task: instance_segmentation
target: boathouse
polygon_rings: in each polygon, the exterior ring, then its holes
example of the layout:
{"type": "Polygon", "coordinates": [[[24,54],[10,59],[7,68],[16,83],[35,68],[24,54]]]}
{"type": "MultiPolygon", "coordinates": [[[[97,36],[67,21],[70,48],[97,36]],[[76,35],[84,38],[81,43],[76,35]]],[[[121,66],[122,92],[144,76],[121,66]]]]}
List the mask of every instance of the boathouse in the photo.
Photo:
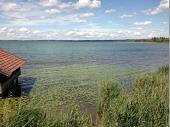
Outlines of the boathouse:
{"type": "Polygon", "coordinates": [[[2,98],[6,96],[9,92],[11,89],[12,88],[13,88],[18,85],[18,78],[21,73],[21,67],[25,62],[24,60],[8,52],[3,49],[0,48],[0,98],[2,98]]]}

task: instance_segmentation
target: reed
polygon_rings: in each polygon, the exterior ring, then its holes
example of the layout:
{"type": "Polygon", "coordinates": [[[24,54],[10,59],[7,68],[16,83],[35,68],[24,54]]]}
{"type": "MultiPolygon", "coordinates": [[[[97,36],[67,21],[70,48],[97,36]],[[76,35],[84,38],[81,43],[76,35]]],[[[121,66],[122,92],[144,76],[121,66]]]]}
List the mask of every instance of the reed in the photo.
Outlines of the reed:
{"type": "Polygon", "coordinates": [[[95,126],[89,116],[79,111],[77,107],[56,116],[50,116],[46,114],[43,110],[35,108],[34,106],[28,108],[27,106],[22,106],[11,116],[1,120],[1,126],[6,127],[90,127],[94,126],[99,127],[167,127],[168,125],[168,78],[169,68],[167,65],[160,67],[157,71],[152,73],[148,73],[138,78],[134,81],[132,90],[128,93],[123,90],[118,83],[114,81],[112,82],[102,82],[101,88],[99,93],[99,97],[97,105],[97,118],[95,126]]]}
{"type": "Polygon", "coordinates": [[[134,81],[133,89],[130,94],[125,93],[118,88],[118,85],[115,85],[115,83],[108,83],[105,87],[104,86],[102,91],[108,91],[106,92],[102,92],[103,95],[100,103],[105,106],[99,106],[99,112],[98,116],[99,126],[106,127],[116,126],[119,127],[152,127],[160,127],[160,126],[164,127],[168,126],[168,72],[169,68],[168,66],[164,66],[160,68],[159,68],[157,72],[151,73],[149,73],[141,77],[137,78],[135,82],[134,81]],[[112,95],[116,95],[117,96],[112,96],[112,95]]]}
{"type": "Polygon", "coordinates": [[[5,122],[4,121],[3,127],[90,127],[91,123],[89,117],[83,113],[81,112],[80,112],[74,108],[70,110],[65,113],[61,114],[60,116],[52,117],[47,116],[45,112],[42,111],[44,110],[37,109],[30,108],[32,109],[30,109],[23,107],[20,109],[12,116],[5,122]]]}

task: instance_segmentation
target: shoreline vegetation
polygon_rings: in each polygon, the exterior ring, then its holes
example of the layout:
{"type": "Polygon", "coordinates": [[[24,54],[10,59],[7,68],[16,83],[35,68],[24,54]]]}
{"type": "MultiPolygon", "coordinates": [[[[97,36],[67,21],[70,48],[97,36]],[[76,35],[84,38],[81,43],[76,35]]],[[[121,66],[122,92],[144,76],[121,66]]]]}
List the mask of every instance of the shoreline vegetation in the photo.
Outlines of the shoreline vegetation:
{"type": "Polygon", "coordinates": [[[164,126],[164,127],[168,126],[168,79],[169,67],[168,65],[164,65],[154,72],[146,74],[142,76],[137,78],[133,83],[133,87],[130,93],[125,92],[120,86],[117,82],[113,81],[106,82],[102,82],[100,86],[97,107],[96,120],[92,120],[92,118],[84,112],[80,111],[78,107],[74,106],[66,111],[62,113],[58,113],[58,116],[48,115],[44,112],[42,108],[41,109],[33,106],[27,106],[29,99],[23,98],[12,98],[0,100],[0,126],[3,127],[146,127],[157,127],[164,126]]]}
{"type": "Polygon", "coordinates": [[[154,37],[150,39],[136,39],[133,41],[138,42],[159,42],[157,43],[169,42],[169,38],[163,37],[154,37]]]}

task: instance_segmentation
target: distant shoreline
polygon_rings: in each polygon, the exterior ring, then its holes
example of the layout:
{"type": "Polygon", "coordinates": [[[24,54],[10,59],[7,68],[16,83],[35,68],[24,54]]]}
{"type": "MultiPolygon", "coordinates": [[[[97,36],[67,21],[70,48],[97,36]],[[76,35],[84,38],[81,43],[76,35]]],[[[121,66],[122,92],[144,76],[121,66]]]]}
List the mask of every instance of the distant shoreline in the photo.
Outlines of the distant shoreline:
{"type": "Polygon", "coordinates": [[[150,42],[163,43],[168,43],[169,42],[169,38],[161,37],[154,37],[150,39],[136,39],[133,41],[138,42],[150,42]]]}
{"type": "Polygon", "coordinates": [[[169,42],[169,38],[161,37],[153,37],[155,38],[145,39],[125,39],[111,40],[31,40],[27,39],[23,40],[0,40],[1,41],[59,41],[63,42],[61,41],[65,42],[63,41],[68,42],[91,42],[89,41],[97,42],[95,41],[100,42],[105,41],[110,42],[115,41],[113,42],[120,41],[125,41],[140,42],[159,42],[163,43],[161,42],[168,43],[169,42]]]}

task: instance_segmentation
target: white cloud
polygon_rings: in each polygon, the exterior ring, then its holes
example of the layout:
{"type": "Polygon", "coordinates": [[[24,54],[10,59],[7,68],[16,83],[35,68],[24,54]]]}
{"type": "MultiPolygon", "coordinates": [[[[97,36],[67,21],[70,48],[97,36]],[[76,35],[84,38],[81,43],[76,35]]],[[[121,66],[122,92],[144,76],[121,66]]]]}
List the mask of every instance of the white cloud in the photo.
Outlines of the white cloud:
{"type": "Polygon", "coordinates": [[[14,3],[6,3],[2,4],[1,2],[0,6],[0,10],[7,12],[22,12],[27,10],[21,5],[14,3]]]}
{"type": "Polygon", "coordinates": [[[128,18],[132,17],[138,13],[134,12],[130,14],[124,14],[120,16],[121,19],[128,18]]]}
{"type": "Polygon", "coordinates": [[[135,29],[139,30],[143,30],[143,27],[138,27],[135,29]]]}
{"type": "Polygon", "coordinates": [[[148,25],[152,23],[152,21],[144,21],[142,22],[134,22],[134,25],[141,26],[148,25]]]}
{"type": "Polygon", "coordinates": [[[106,38],[104,39],[108,38],[113,39],[115,36],[113,32],[104,30],[96,29],[86,29],[82,30],[74,30],[66,32],[65,35],[70,37],[72,38],[79,39],[77,38],[84,39],[102,39],[106,38]]]}
{"type": "Polygon", "coordinates": [[[75,39],[93,39],[91,40],[96,39],[121,39],[119,38],[123,39],[140,37],[142,34],[141,32],[133,30],[121,29],[123,30],[116,30],[114,31],[110,29],[102,29],[98,28],[100,29],[88,29],[78,30],[74,30],[66,32],[66,34],[64,34],[70,38],[75,39]]]}
{"type": "Polygon", "coordinates": [[[60,13],[61,11],[57,9],[48,9],[44,11],[47,13],[52,14],[60,13]]]}
{"type": "Polygon", "coordinates": [[[79,0],[76,2],[75,3],[71,2],[64,2],[57,0],[41,0],[40,2],[40,6],[41,5],[45,7],[52,7],[61,11],[61,10],[72,9],[87,8],[91,8],[91,9],[100,7],[101,5],[101,1],[99,0],[79,0]]]}
{"type": "MultiPolygon", "coordinates": [[[[1,33],[0,36],[0,38],[1,40],[6,39],[14,39],[19,40],[17,39],[26,40],[30,40],[34,39],[37,40],[41,39],[48,40],[48,39],[53,40],[51,39],[57,40],[61,40],[63,39],[68,40],[72,39],[73,40],[93,40],[100,39],[98,40],[107,39],[124,39],[139,38],[143,38],[157,36],[165,36],[164,31],[157,30],[153,31],[140,31],[133,29],[123,29],[115,30],[111,29],[93,28],[80,29],[64,30],[50,30],[44,31],[32,29],[28,30],[27,28],[23,27],[19,28],[21,29],[16,28],[12,28],[14,30],[10,31],[11,28],[6,28],[8,29],[6,31],[1,33]],[[28,31],[30,32],[27,32],[28,31]]],[[[168,34],[167,35],[168,37],[168,34]]]]}
{"type": "Polygon", "coordinates": [[[1,31],[6,31],[7,29],[7,27],[2,27],[0,30],[1,31]]]}
{"type": "Polygon", "coordinates": [[[154,33],[150,33],[149,35],[148,33],[148,38],[152,38],[154,35],[154,33]]]}
{"type": "Polygon", "coordinates": [[[18,31],[22,33],[29,33],[29,30],[25,27],[21,27],[21,29],[20,27],[18,31]]]}
{"type": "MultiPolygon", "coordinates": [[[[1,17],[2,21],[0,29],[0,39],[6,38],[9,39],[26,39],[24,38],[31,39],[48,39],[46,38],[55,39],[96,39],[109,39],[132,38],[144,36],[143,37],[150,35],[150,29],[143,29],[145,25],[151,24],[153,19],[148,19],[149,21],[135,22],[133,26],[126,26],[121,24],[117,25],[115,21],[114,25],[110,25],[109,29],[103,29],[108,26],[103,24],[103,19],[101,22],[100,19],[103,18],[100,14],[96,15],[95,19],[91,18],[87,18],[95,15],[91,9],[101,7],[101,0],[76,0],[73,2],[65,2],[61,0],[30,0],[23,2],[19,0],[15,3],[9,3],[9,0],[7,1],[3,0],[0,4],[1,17]],[[55,31],[49,30],[52,26],[56,26],[51,29],[62,28],[55,31]],[[38,28],[37,25],[39,25],[43,31],[33,29],[38,28]],[[74,30],[73,28],[77,28],[79,30],[74,30]],[[128,30],[124,29],[128,27],[128,30]]],[[[136,13],[129,13],[122,15],[122,18],[127,18],[136,15],[136,13]]],[[[105,13],[111,13],[117,10],[113,9],[105,10],[105,13]]],[[[160,35],[165,35],[168,33],[167,29],[162,29],[165,31],[160,35]]],[[[163,23],[163,20],[161,23],[164,27],[166,26],[162,24],[169,24],[167,22],[163,23]]],[[[157,35],[156,31],[153,35],[157,35]]],[[[113,22],[109,23],[112,24],[113,22]]]]}
{"type": "Polygon", "coordinates": [[[39,30],[35,30],[34,29],[33,34],[37,34],[41,32],[39,30]]]}
{"type": "Polygon", "coordinates": [[[56,0],[41,0],[39,4],[44,7],[47,8],[46,12],[50,14],[54,14],[57,13],[71,9],[74,9],[75,8],[73,3],[71,2],[64,2],[66,3],[56,0]]]}
{"type": "Polygon", "coordinates": [[[34,39],[71,39],[75,40],[82,39],[113,39],[116,35],[115,33],[110,30],[98,29],[91,29],[73,30],[54,30],[42,31],[36,30],[28,30],[27,28],[23,27],[19,29],[15,28],[15,30],[11,32],[7,31],[5,33],[1,33],[0,35],[0,39],[27,39],[25,40],[34,39]],[[29,33],[27,32],[29,31],[29,33]],[[26,33],[28,34],[25,34],[26,33]]]}
{"type": "Polygon", "coordinates": [[[141,32],[132,30],[126,30],[122,29],[124,30],[120,30],[117,32],[119,36],[129,38],[133,38],[137,36],[140,36],[141,34],[141,32]]]}
{"type": "Polygon", "coordinates": [[[83,19],[76,18],[74,19],[70,19],[69,21],[73,23],[86,23],[87,21],[83,19]]]}
{"type": "MultiPolygon", "coordinates": [[[[50,24],[53,25],[57,23],[57,25],[61,24],[70,23],[68,24],[81,23],[86,23],[87,21],[88,20],[84,19],[86,17],[81,17],[81,14],[67,14],[69,15],[61,16],[57,15],[51,16],[53,15],[44,15],[40,17],[27,17],[15,18],[11,20],[10,19],[10,23],[9,21],[10,25],[17,26],[22,26],[20,27],[24,26],[35,25],[42,24],[40,25],[45,25],[45,26],[50,24]]],[[[82,15],[84,16],[88,16],[87,13],[86,15],[82,15]]],[[[89,17],[91,15],[90,13],[89,17]]]]}
{"type": "MultiPolygon", "coordinates": [[[[81,13],[80,15],[76,14],[72,15],[68,15],[65,17],[60,17],[58,20],[59,23],[67,22],[68,23],[85,23],[88,21],[85,19],[83,19],[83,16],[81,19],[81,13]]],[[[84,15],[87,16],[87,14],[84,15]]],[[[82,15],[83,15],[83,14],[82,13],[82,15]]]]}
{"type": "Polygon", "coordinates": [[[94,16],[96,14],[92,13],[83,13],[79,16],[82,17],[87,17],[94,16]]]}
{"type": "Polygon", "coordinates": [[[139,32],[134,32],[133,34],[137,36],[141,35],[141,33],[139,32]]]}
{"type": "Polygon", "coordinates": [[[124,14],[120,16],[121,19],[133,17],[133,15],[129,14],[124,14]]]}
{"type": "Polygon", "coordinates": [[[157,7],[151,8],[147,10],[143,11],[148,15],[155,15],[161,12],[169,9],[169,0],[161,0],[159,5],[157,7]]]}
{"type": "Polygon", "coordinates": [[[39,0],[38,2],[36,1],[30,0],[30,2],[21,2],[19,1],[15,3],[11,3],[4,1],[5,2],[0,2],[0,10],[4,18],[5,16],[8,21],[6,22],[8,25],[21,27],[24,26],[42,24],[40,25],[50,24],[61,23],[59,24],[70,23],[83,23],[87,22],[85,18],[92,16],[96,15],[95,14],[90,12],[91,13],[85,13],[81,15],[78,11],[79,10],[76,9],[85,7],[86,8],[95,8],[100,6],[101,4],[102,3],[98,0],[77,0],[77,2],[64,2],[60,0],[39,0]],[[77,16],[72,16],[74,12],[77,16]],[[64,12],[64,15],[61,16],[62,12],[64,12]],[[60,13],[60,15],[56,15],[59,13],[60,13]]]}
{"type": "Polygon", "coordinates": [[[46,7],[50,6],[53,6],[57,4],[58,4],[58,0],[40,0],[40,1],[43,6],[48,6],[46,7]]]}
{"type": "Polygon", "coordinates": [[[77,9],[82,8],[97,8],[101,6],[101,1],[99,0],[78,0],[78,1],[75,5],[75,6],[77,9]]]}
{"type": "Polygon", "coordinates": [[[116,9],[109,9],[104,11],[106,12],[104,13],[111,13],[116,12],[116,9]]]}

